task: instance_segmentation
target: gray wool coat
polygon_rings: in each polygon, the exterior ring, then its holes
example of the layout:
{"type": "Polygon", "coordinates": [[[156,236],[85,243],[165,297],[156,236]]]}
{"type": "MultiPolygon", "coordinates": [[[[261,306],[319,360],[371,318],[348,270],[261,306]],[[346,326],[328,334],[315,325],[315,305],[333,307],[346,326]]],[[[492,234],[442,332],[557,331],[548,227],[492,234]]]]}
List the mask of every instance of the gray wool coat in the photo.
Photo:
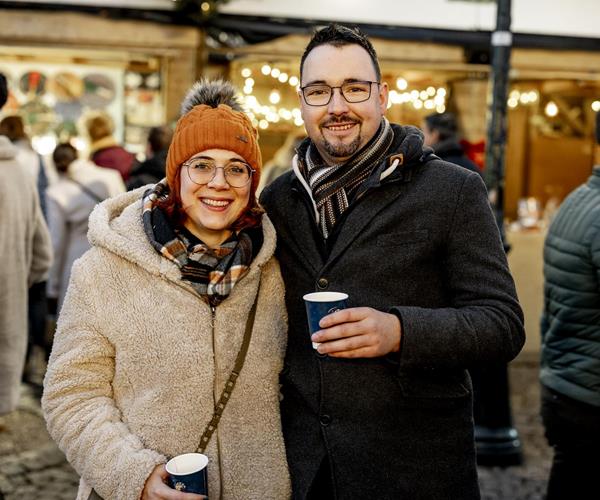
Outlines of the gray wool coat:
{"type": "Polygon", "coordinates": [[[278,232],[278,255],[284,279],[289,320],[289,336],[283,376],[282,422],[295,499],[304,499],[325,456],[331,465],[335,499],[374,498],[381,500],[411,499],[470,500],[479,498],[475,458],[472,412],[472,388],[466,368],[478,364],[506,362],[515,357],[524,343],[523,317],[484,185],[478,174],[440,160],[417,147],[406,145],[407,128],[395,126],[402,163],[392,174],[379,182],[379,174],[389,167],[391,158],[373,169],[378,177],[367,180],[372,187],[346,211],[330,249],[323,248],[309,194],[298,178],[297,169],[280,177],[264,191],[261,200],[278,232]],[[302,295],[321,290],[348,292],[350,307],[366,306],[398,315],[402,326],[401,353],[373,359],[338,359],[318,356],[311,346],[302,295]]]}
{"type": "Polygon", "coordinates": [[[0,253],[1,257],[0,264],[0,414],[8,413],[16,408],[18,402],[20,385],[27,345],[28,333],[27,317],[28,287],[45,279],[52,261],[52,248],[49,234],[42,215],[35,183],[26,167],[18,163],[16,159],[18,151],[5,136],[0,136],[0,253]]]}

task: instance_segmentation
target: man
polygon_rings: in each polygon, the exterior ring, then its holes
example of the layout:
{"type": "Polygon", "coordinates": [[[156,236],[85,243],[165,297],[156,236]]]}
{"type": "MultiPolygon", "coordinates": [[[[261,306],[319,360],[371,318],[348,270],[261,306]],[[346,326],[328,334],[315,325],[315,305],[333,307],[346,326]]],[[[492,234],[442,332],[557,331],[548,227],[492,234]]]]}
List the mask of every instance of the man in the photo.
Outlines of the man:
{"type": "Polygon", "coordinates": [[[476,164],[466,156],[458,138],[458,127],[454,113],[444,112],[446,113],[434,113],[426,116],[423,121],[424,145],[432,148],[437,156],[446,161],[463,167],[475,172],[480,173],[480,171],[476,164]]]}
{"type": "Polygon", "coordinates": [[[300,145],[291,172],[284,174],[267,187],[261,199],[278,232],[278,254],[285,283],[289,323],[289,338],[282,380],[282,420],[295,499],[479,499],[474,451],[471,388],[466,368],[474,364],[513,359],[524,343],[523,319],[481,177],[435,158],[423,146],[422,134],[417,128],[391,125],[384,117],[389,96],[371,43],[359,31],[332,24],[314,35],[302,56],[300,98],[303,119],[309,138],[300,145]],[[302,296],[306,293],[324,290],[346,292],[350,308],[330,314],[319,323],[322,329],[311,338],[321,346],[312,350],[302,296]]]}
{"type": "Polygon", "coordinates": [[[148,184],[155,184],[165,177],[165,167],[168,150],[172,140],[173,132],[169,126],[152,127],[148,135],[147,154],[147,159],[133,169],[127,183],[127,189],[132,190],[148,184]]]}
{"type": "MultiPolygon", "coordinates": [[[[0,254],[2,258],[0,262],[0,415],[15,410],[19,396],[19,390],[28,340],[27,325],[27,311],[28,289],[31,285],[45,280],[52,258],[50,237],[41,210],[35,183],[27,172],[16,162],[17,150],[5,136],[0,136],[0,224],[0,254]]],[[[6,101],[8,93],[6,78],[0,73],[0,110],[6,101]]]]}
{"type": "MultiPolygon", "coordinates": [[[[548,442],[554,449],[554,457],[548,485],[547,500],[574,498],[582,500],[597,498],[598,451],[600,447],[600,199],[600,163],[594,167],[591,177],[565,199],[549,228],[544,247],[544,308],[541,321],[542,347],[541,363],[542,415],[548,442]]],[[[596,114],[596,139],[600,145],[600,114],[596,114]]]]}

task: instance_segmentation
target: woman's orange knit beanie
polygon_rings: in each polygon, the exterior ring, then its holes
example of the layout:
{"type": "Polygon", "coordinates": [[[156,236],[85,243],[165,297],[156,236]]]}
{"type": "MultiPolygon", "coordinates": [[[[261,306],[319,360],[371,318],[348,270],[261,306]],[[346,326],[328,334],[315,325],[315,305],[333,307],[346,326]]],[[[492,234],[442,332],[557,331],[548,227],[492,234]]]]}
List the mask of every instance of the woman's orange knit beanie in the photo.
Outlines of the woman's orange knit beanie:
{"type": "Polygon", "coordinates": [[[261,153],[257,141],[257,132],[235,97],[235,90],[228,82],[203,80],[196,83],[188,93],[182,104],[182,115],[177,123],[172,142],[168,151],[166,166],[166,178],[171,191],[178,189],[175,181],[176,173],[181,164],[197,153],[210,149],[222,149],[232,151],[240,155],[255,171],[252,176],[251,191],[255,192],[259,182],[262,163],[261,153]]]}

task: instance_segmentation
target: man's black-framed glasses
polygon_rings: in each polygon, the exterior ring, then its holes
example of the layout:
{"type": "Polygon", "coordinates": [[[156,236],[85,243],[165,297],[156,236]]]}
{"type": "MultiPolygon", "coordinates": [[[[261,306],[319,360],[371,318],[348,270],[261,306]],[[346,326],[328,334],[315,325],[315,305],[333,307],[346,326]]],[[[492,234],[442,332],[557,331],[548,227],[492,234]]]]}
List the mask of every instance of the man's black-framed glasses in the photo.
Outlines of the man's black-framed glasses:
{"type": "Polygon", "coordinates": [[[245,163],[241,161],[230,162],[224,166],[219,166],[213,161],[202,159],[192,159],[182,164],[186,168],[190,180],[194,183],[200,185],[204,185],[210,183],[214,178],[219,168],[223,169],[224,178],[230,186],[240,188],[246,186],[250,181],[255,170],[245,163]]]}
{"type": "Polygon", "coordinates": [[[358,103],[366,101],[371,97],[371,91],[373,83],[379,85],[380,82],[372,81],[353,81],[344,83],[340,86],[333,87],[326,84],[312,84],[301,88],[302,93],[305,103],[311,106],[323,106],[329,104],[332,98],[334,89],[340,89],[340,93],[348,103],[358,103]]]}

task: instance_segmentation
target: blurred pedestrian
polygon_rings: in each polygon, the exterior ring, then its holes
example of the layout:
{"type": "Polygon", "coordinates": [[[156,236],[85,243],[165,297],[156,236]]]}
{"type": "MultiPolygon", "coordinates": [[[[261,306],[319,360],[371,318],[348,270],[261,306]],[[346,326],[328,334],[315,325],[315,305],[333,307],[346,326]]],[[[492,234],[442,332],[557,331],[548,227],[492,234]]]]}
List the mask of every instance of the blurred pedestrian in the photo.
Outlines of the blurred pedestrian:
{"type": "Polygon", "coordinates": [[[60,310],[69,281],[71,268],[75,260],[82,256],[90,247],[87,237],[89,215],[97,204],[106,199],[118,195],[126,190],[119,173],[111,169],[100,168],[88,160],[78,158],[77,150],[69,143],[58,144],[53,153],[53,160],[60,179],[47,190],[48,206],[48,223],[53,245],[55,259],[48,278],[47,295],[53,306],[54,313],[60,310]]]}
{"type": "MultiPolygon", "coordinates": [[[[29,173],[36,184],[41,207],[44,217],[47,218],[46,201],[46,190],[49,184],[57,180],[56,172],[47,165],[42,158],[33,148],[25,130],[25,125],[21,116],[13,115],[6,117],[0,121],[0,134],[9,138],[18,151],[17,160],[22,167],[29,173]]],[[[39,377],[36,377],[34,347],[41,349],[47,360],[50,347],[46,337],[46,324],[48,311],[46,293],[46,281],[33,284],[29,289],[28,296],[29,339],[28,343],[26,367],[24,373],[24,380],[35,385],[40,385],[39,377]]]]}
{"type": "MultiPolygon", "coordinates": [[[[593,168],[591,177],[564,200],[549,228],[544,247],[544,306],[541,322],[542,349],[541,356],[542,416],[547,440],[555,451],[548,485],[547,500],[561,500],[569,498],[583,500],[598,498],[597,477],[600,440],[600,164],[593,168]]],[[[600,114],[596,114],[596,139],[600,146],[600,114]]]]}
{"type": "Polygon", "coordinates": [[[297,148],[306,136],[303,130],[296,130],[289,133],[281,147],[275,153],[272,159],[264,165],[264,172],[261,178],[261,182],[258,189],[259,195],[264,188],[270,184],[278,177],[291,169],[292,160],[296,153],[297,148]]]}
{"type": "Polygon", "coordinates": [[[113,135],[113,123],[109,116],[101,114],[87,120],[86,127],[91,142],[90,147],[90,159],[97,165],[101,167],[110,168],[119,171],[124,182],[128,180],[131,171],[135,163],[135,156],[120,145],[117,142],[113,135]]]}
{"type": "Polygon", "coordinates": [[[17,161],[24,166],[36,183],[38,190],[42,211],[46,216],[46,190],[48,186],[57,180],[57,176],[55,172],[32,147],[31,142],[25,130],[25,126],[22,116],[12,115],[4,118],[0,122],[0,134],[8,137],[18,150],[17,161]]]}
{"type": "Polygon", "coordinates": [[[165,177],[165,168],[168,150],[172,140],[173,132],[171,128],[167,126],[153,127],[149,132],[147,144],[147,159],[138,165],[133,169],[127,182],[127,189],[132,190],[148,184],[156,184],[165,177]]]}
{"type": "MultiPolygon", "coordinates": [[[[0,136],[0,239],[0,335],[0,414],[7,413],[15,409],[18,403],[20,386],[28,342],[28,290],[34,284],[45,280],[52,258],[52,250],[50,238],[41,210],[36,187],[29,174],[17,161],[17,149],[6,136],[0,136]]],[[[8,91],[6,78],[0,73],[0,110],[6,102],[8,91]]]]}
{"type": "Polygon", "coordinates": [[[93,248],[75,263],[60,319],[46,377],[42,404],[49,431],[82,478],[78,498],[87,499],[92,488],[104,499],[197,499],[201,496],[173,490],[165,484],[167,458],[198,450],[208,456],[208,488],[211,499],[236,500],[244,499],[287,500],[291,494],[279,413],[279,374],[287,341],[283,282],[274,255],[276,240],[274,228],[257,203],[255,195],[262,164],[256,131],[235,96],[235,89],[228,83],[203,81],[195,85],[185,99],[167,159],[166,178],[149,190],[141,188],[101,203],[91,215],[89,235],[93,248]]]}
{"type": "Polygon", "coordinates": [[[457,120],[453,113],[446,112],[444,113],[434,113],[425,117],[422,127],[424,135],[424,145],[432,148],[435,154],[445,161],[456,164],[462,167],[480,174],[481,176],[481,171],[475,163],[467,157],[459,141],[457,120]]]}
{"type": "Polygon", "coordinates": [[[282,175],[263,191],[261,199],[278,232],[277,254],[286,286],[286,301],[289,318],[288,345],[282,377],[282,422],[295,499],[342,498],[468,500],[479,498],[473,434],[471,383],[466,368],[475,364],[509,360],[516,356],[524,343],[523,317],[481,176],[436,158],[424,144],[420,129],[390,123],[385,117],[388,101],[388,85],[382,81],[377,56],[371,42],[359,30],[331,24],[313,35],[300,61],[300,106],[308,138],[299,146],[291,172],[282,175]],[[347,292],[349,308],[333,312],[320,321],[321,330],[309,336],[303,294],[319,291],[347,292]]]}

